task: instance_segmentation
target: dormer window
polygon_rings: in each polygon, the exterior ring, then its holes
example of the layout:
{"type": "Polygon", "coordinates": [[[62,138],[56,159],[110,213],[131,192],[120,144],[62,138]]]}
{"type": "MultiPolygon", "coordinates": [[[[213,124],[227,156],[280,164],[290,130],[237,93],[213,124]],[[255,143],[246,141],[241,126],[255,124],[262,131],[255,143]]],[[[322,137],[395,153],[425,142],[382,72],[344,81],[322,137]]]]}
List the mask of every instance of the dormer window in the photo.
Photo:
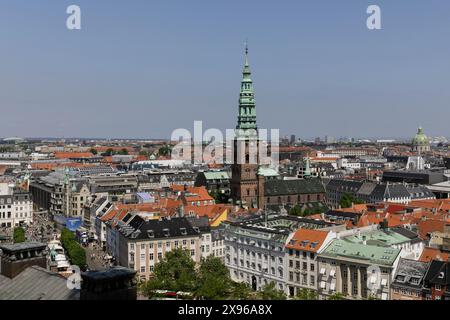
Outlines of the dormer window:
{"type": "Polygon", "coordinates": [[[180,228],[180,233],[183,235],[187,235],[187,232],[186,228],[180,228]]]}
{"type": "Polygon", "coordinates": [[[163,229],[163,233],[165,237],[169,237],[170,234],[169,229],[165,228],[167,229],[163,229]]]}
{"type": "Polygon", "coordinates": [[[154,231],[152,230],[147,230],[147,236],[150,238],[154,238],[154,231]]]}

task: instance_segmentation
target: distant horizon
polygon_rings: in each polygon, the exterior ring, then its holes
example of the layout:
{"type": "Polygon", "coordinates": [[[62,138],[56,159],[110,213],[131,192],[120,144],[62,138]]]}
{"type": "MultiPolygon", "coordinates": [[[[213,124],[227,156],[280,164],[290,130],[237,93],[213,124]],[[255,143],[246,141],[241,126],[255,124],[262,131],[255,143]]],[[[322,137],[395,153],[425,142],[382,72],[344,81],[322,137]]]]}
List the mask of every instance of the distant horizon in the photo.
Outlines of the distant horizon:
{"type": "MultiPolygon", "coordinates": [[[[50,137],[30,137],[8,136],[0,137],[0,140],[8,139],[13,138],[17,138],[27,140],[95,140],[118,140],[153,141],[170,141],[170,137],[164,138],[140,137],[84,137],[80,136],[66,137],[48,136],[50,137]]],[[[340,139],[370,140],[394,140],[400,142],[408,141],[413,139],[414,134],[410,137],[357,137],[335,136],[327,136],[336,139],[335,143],[338,143],[340,139]]],[[[290,138],[291,135],[295,135],[296,141],[299,139],[308,142],[308,141],[313,142],[317,138],[325,139],[325,136],[305,137],[298,136],[294,134],[288,134],[284,135],[280,135],[280,139],[285,138],[290,138]]],[[[427,136],[430,138],[441,138],[450,139],[450,137],[442,136],[427,136]]]]}

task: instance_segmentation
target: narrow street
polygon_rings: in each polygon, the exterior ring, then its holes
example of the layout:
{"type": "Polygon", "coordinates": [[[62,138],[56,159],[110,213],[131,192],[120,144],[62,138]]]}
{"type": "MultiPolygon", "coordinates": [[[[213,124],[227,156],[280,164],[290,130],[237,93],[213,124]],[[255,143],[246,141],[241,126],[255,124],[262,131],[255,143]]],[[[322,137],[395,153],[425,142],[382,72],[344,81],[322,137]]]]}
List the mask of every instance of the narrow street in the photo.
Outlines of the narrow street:
{"type": "Polygon", "coordinates": [[[33,223],[25,229],[26,231],[25,235],[28,241],[36,241],[46,243],[54,238],[58,231],[54,227],[54,223],[50,220],[46,211],[40,212],[34,212],[33,223]]]}
{"type": "Polygon", "coordinates": [[[108,268],[109,266],[109,262],[105,259],[103,258],[107,255],[106,254],[96,243],[90,243],[88,246],[84,247],[86,250],[86,260],[89,270],[104,270],[108,268]]]}

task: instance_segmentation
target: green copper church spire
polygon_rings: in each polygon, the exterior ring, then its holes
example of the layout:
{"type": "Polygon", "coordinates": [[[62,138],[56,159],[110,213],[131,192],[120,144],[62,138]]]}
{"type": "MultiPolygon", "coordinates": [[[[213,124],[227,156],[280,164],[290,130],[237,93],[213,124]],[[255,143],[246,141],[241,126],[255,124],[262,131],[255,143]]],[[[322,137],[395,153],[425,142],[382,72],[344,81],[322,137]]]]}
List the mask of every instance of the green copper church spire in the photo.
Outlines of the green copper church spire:
{"type": "Polygon", "coordinates": [[[236,129],[240,129],[245,130],[252,129],[257,130],[256,119],[256,111],[254,98],[253,83],[251,79],[251,71],[249,66],[248,57],[248,46],[246,43],[245,54],[245,62],[243,72],[243,78],[241,82],[240,96],[239,101],[239,108],[238,123],[236,129]]]}

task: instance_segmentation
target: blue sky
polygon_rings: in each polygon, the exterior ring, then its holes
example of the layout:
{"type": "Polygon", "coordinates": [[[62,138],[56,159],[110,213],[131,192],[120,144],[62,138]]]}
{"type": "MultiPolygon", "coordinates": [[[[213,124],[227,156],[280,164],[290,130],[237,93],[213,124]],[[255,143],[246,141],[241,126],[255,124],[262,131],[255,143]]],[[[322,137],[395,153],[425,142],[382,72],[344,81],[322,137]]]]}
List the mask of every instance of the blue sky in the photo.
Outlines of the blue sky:
{"type": "Polygon", "coordinates": [[[134,0],[130,1],[116,0],[0,0],[0,136],[23,136],[168,138],[175,128],[193,128],[193,120],[203,120],[205,128],[234,128],[237,116],[237,106],[243,59],[243,43],[248,37],[257,108],[258,123],[261,128],[280,128],[282,134],[294,134],[305,138],[325,135],[359,137],[411,137],[421,124],[429,135],[449,136],[450,102],[450,2],[446,0],[399,0],[393,1],[371,0],[295,0],[291,1],[237,0],[134,0]],[[382,11],[382,31],[369,31],[366,27],[366,9],[369,4],[378,4],[382,11]],[[71,4],[80,5],[82,12],[82,31],[66,30],[66,7],[71,4]]]}

